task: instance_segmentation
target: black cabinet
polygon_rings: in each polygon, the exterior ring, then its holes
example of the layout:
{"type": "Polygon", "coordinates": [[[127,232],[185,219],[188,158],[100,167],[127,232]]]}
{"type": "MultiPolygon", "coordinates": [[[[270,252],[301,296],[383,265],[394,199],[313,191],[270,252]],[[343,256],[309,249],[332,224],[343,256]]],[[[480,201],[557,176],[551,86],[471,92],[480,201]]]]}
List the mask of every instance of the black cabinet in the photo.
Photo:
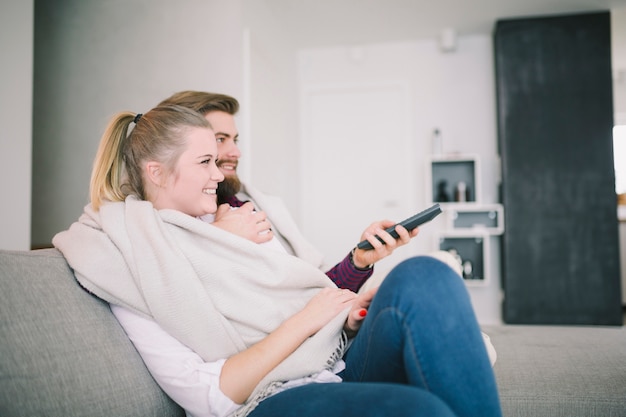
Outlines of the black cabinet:
{"type": "Polygon", "coordinates": [[[501,194],[506,226],[502,241],[504,302],[503,318],[506,323],[529,324],[591,324],[618,325],[622,324],[617,216],[612,141],[613,118],[609,11],[570,15],[505,20],[497,21],[494,35],[498,112],[498,134],[502,165],[502,183],[501,194]]]}

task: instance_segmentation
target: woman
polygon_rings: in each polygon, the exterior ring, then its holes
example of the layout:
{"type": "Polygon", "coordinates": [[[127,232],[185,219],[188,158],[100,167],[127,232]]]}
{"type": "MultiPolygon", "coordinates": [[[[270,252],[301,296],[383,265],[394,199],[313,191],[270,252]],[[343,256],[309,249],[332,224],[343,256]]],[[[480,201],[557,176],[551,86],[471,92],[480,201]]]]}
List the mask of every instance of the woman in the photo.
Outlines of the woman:
{"type": "MultiPolygon", "coordinates": [[[[157,381],[190,415],[275,416],[497,416],[501,415],[494,375],[463,283],[448,266],[430,257],[417,257],[399,264],[378,288],[359,294],[337,288],[321,271],[294,257],[259,245],[199,220],[200,216],[217,211],[215,189],[223,177],[215,163],[217,150],[214,135],[203,116],[179,106],[157,107],[143,116],[123,112],[113,119],[101,141],[92,174],[91,201],[78,221],[52,240],[65,256],[82,286],[108,302],[157,381]]],[[[398,229],[404,240],[409,238],[407,230],[398,229]]]]}

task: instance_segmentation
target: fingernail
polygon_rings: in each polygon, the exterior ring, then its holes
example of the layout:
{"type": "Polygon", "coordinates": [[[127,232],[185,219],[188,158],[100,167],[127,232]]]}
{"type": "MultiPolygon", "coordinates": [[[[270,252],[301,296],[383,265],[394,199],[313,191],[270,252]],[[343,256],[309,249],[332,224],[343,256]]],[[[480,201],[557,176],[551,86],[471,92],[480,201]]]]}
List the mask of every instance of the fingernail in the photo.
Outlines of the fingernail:
{"type": "Polygon", "coordinates": [[[359,311],[359,315],[362,317],[365,317],[367,315],[367,311],[366,309],[362,309],[359,311]]]}

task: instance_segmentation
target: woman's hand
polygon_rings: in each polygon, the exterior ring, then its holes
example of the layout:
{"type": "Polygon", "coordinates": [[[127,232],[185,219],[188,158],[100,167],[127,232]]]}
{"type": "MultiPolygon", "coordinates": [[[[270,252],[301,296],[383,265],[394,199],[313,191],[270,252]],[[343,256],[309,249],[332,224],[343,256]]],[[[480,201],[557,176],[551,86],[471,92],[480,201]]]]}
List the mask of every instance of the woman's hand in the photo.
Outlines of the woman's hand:
{"type": "Polygon", "coordinates": [[[392,226],[396,223],[388,220],[384,220],[378,222],[372,223],[364,232],[361,236],[361,240],[366,240],[370,242],[374,249],[366,250],[356,248],[353,255],[353,261],[354,265],[360,268],[365,268],[369,265],[373,264],[389,255],[397,248],[406,244],[420,232],[418,227],[409,232],[404,227],[399,225],[395,227],[396,231],[399,236],[397,240],[384,230],[392,226]],[[378,235],[386,244],[381,243],[374,235],[378,235]]]}
{"type": "Polygon", "coordinates": [[[349,337],[354,337],[361,326],[363,321],[367,315],[368,309],[379,287],[375,287],[358,295],[355,299],[344,326],[344,330],[349,337]]]}
{"type": "Polygon", "coordinates": [[[252,203],[247,202],[240,207],[233,210],[228,204],[223,204],[219,206],[215,214],[215,219],[212,225],[232,233],[256,243],[264,243],[269,241],[274,237],[270,223],[265,212],[261,211],[256,211],[252,203]]]}
{"type": "Polygon", "coordinates": [[[347,289],[328,288],[324,288],[308,302],[304,309],[294,316],[300,322],[302,326],[309,329],[309,335],[313,335],[329,322],[342,311],[351,305],[357,297],[357,294],[347,289]]]}

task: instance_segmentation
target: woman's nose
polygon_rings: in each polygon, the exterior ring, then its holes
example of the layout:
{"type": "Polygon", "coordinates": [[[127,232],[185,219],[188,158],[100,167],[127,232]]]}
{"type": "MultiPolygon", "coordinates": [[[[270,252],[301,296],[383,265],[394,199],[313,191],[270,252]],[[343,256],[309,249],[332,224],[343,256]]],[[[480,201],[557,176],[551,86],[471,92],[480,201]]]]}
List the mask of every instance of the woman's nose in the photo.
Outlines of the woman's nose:
{"type": "Polygon", "coordinates": [[[221,170],[216,166],[218,165],[214,165],[212,171],[212,179],[218,182],[219,182],[223,181],[225,177],[221,170]]]}

